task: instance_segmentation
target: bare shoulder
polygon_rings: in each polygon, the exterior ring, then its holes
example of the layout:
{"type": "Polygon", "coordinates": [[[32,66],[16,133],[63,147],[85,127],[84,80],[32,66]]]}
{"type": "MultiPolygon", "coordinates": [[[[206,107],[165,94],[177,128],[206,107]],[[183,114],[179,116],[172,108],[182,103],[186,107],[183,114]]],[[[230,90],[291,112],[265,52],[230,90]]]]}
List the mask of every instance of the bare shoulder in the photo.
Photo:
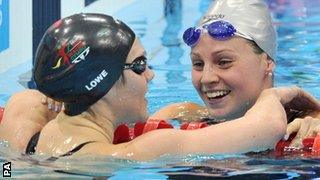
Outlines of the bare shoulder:
{"type": "MultiPolygon", "coordinates": [[[[73,147],[62,147],[61,145],[65,144],[66,140],[67,138],[65,134],[62,132],[65,132],[65,128],[60,129],[57,120],[53,120],[49,122],[42,128],[39,138],[39,140],[37,146],[37,153],[41,153],[56,156],[55,151],[63,152],[66,151],[67,153],[68,148],[70,149],[73,147]]],[[[69,138],[72,139],[72,138],[73,137],[69,138]]],[[[68,143],[66,143],[66,144],[70,144],[68,143]]]]}
{"type": "MultiPolygon", "coordinates": [[[[37,153],[41,153],[50,155],[55,156],[59,156],[68,152],[81,145],[85,145],[75,154],[85,154],[88,152],[85,147],[87,146],[91,147],[91,144],[107,144],[109,140],[102,132],[97,126],[96,124],[85,119],[77,116],[72,116],[74,117],[67,116],[61,112],[56,118],[45,125],[42,130],[39,139],[37,149],[37,153]]],[[[94,152],[90,154],[95,154],[94,152]]],[[[97,151],[97,149],[94,150],[97,151]]]]}

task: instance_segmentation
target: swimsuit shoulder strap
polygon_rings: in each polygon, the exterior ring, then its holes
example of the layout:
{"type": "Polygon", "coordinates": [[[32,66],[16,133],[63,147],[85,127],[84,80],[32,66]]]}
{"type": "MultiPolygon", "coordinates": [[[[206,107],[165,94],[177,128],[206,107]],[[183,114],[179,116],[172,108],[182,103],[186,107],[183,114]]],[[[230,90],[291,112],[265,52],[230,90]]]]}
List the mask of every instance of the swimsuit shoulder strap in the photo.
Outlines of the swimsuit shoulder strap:
{"type": "Polygon", "coordinates": [[[47,159],[47,161],[54,161],[58,159],[60,157],[63,157],[70,156],[78,151],[86,145],[90,143],[96,142],[94,141],[89,141],[84,143],[83,143],[79,145],[73,149],[68,152],[64,154],[59,156],[59,157],[55,157],[53,156],[47,159]]]}
{"type": "Polygon", "coordinates": [[[37,144],[39,139],[40,131],[38,132],[37,133],[33,135],[28,143],[25,153],[28,155],[33,155],[35,153],[37,144]]]}
{"type": "Polygon", "coordinates": [[[86,145],[90,143],[96,142],[94,141],[89,141],[84,143],[83,143],[79,145],[70,151],[60,156],[61,157],[70,156],[81,149],[82,148],[86,145]]]}

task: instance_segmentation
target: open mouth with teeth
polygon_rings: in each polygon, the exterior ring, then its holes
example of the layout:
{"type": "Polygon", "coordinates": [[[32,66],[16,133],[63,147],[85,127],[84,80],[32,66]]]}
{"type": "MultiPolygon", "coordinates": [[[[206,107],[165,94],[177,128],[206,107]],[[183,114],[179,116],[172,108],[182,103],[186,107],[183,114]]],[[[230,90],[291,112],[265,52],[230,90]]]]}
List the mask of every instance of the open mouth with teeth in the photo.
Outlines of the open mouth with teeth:
{"type": "Polygon", "coordinates": [[[207,92],[206,93],[207,96],[209,100],[212,99],[217,99],[222,98],[229,94],[231,91],[229,90],[220,90],[222,91],[207,92]]]}

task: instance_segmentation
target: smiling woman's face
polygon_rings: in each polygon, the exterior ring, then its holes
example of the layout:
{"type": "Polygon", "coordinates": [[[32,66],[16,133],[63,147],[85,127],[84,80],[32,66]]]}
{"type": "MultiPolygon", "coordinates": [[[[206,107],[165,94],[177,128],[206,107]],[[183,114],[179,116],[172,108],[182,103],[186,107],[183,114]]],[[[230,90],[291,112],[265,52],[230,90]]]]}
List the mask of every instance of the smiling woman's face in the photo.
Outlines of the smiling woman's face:
{"type": "Polygon", "coordinates": [[[216,40],[212,38],[207,34],[203,34],[196,46],[192,48],[191,54],[192,68],[192,81],[194,86],[205,103],[211,115],[219,120],[228,120],[238,118],[244,115],[247,110],[251,107],[258,97],[263,89],[270,88],[272,85],[272,77],[268,76],[268,73],[273,71],[274,64],[265,53],[257,54],[253,51],[253,47],[244,38],[235,37],[229,40],[223,41],[216,40]]]}

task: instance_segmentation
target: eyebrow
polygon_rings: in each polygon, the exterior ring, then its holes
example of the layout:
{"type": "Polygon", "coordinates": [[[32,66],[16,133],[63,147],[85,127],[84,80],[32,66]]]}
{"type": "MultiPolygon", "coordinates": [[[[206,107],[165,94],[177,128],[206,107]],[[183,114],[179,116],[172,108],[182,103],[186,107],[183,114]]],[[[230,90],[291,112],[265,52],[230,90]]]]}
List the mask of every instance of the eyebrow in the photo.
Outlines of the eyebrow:
{"type": "MultiPolygon", "coordinates": [[[[223,52],[229,52],[233,53],[233,51],[229,49],[222,49],[224,50],[219,50],[215,51],[210,54],[212,58],[214,55],[216,55],[223,52]]],[[[190,56],[192,56],[201,57],[201,53],[198,53],[190,52],[190,56]]]]}
{"type": "Polygon", "coordinates": [[[199,55],[194,53],[190,53],[190,58],[191,62],[195,57],[196,59],[199,58],[201,57],[199,55]]]}
{"type": "Polygon", "coordinates": [[[211,53],[211,57],[212,57],[221,53],[226,52],[232,52],[232,51],[228,49],[223,49],[225,50],[219,50],[211,53]]]}

